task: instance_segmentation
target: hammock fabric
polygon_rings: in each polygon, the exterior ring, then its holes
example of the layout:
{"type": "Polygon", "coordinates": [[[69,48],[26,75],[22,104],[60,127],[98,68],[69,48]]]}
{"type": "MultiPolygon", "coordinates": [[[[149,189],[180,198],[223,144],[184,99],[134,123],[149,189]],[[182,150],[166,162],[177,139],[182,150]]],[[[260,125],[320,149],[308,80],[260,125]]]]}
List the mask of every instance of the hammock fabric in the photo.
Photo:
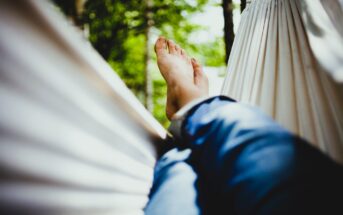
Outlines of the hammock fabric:
{"type": "Polygon", "coordinates": [[[251,2],[243,13],[240,25],[236,37],[228,64],[227,75],[222,89],[222,93],[243,102],[258,106],[263,111],[268,114],[285,127],[305,138],[338,161],[343,163],[343,104],[342,95],[343,42],[342,31],[343,16],[338,16],[342,11],[340,5],[337,1],[304,0],[300,1],[294,0],[256,0],[251,2]]]}
{"type": "MultiPolygon", "coordinates": [[[[0,0],[0,167],[0,214],[90,214],[94,215],[117,214],[143,214],[152,182],[158,147],[166,136],[166,131],[145,109],[108,65],[79,33],[69,25],[63,17],[46,1],[29,0],[25,1],[17,0],[10,1],[0,0]]],[[[319,66],[310,50],[303,24],[299,15],[299,5],[291,1],[273,1],[259,0],[251,4],[244,13],[242,23],[234,45],[233,54],[230,59],[229,72],[224,91],[232,96],[259,106],[289,128],[314,141],[337,158],[342,154],[342,116],[340,98],[331,79],[323,70],[332,70],[333,77],[339,77],[340,58],[333,54],[335,64],[319,66]]],[[[327,53],[315,55],[319,62],[326,62],[327,53]]]]}
{"type": "Polygon", "coordinates": [[[68,24],[55,7],[44,1],[29,0],[31,1],[0,1],[0,163],[1,167],[0,178],[0,214],[143,214],[143,209],[147,202],[153,176],[153,169],[157,155],[155,144],[166,136],[166,131],[145,109],[108,65],[79,33],[68,24]]]}

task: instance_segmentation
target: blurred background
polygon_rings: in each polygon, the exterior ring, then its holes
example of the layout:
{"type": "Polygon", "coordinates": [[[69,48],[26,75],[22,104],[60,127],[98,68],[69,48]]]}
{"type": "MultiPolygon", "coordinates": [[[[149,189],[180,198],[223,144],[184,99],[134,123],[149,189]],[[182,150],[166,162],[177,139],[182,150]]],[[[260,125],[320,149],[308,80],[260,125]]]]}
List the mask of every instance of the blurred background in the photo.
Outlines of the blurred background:
{"type": "Polygon", "coordinates": [[[153,46],[158,36],[162,35],[173,40],[186,50],[189,55],[199,60],[204,67],[205,72],[209,78],[211,95],[219,94],[225,74],[227,60],[230,53],[235,33],[239,24],[241,11],[245,8],[246,0],[134,0],[54,0],[57,10],[61,11],[82,33],[85,37],[110,65],[137,97],[164,127],[170,125],[165,115],[166,85],[158,70],[153,46]]]}

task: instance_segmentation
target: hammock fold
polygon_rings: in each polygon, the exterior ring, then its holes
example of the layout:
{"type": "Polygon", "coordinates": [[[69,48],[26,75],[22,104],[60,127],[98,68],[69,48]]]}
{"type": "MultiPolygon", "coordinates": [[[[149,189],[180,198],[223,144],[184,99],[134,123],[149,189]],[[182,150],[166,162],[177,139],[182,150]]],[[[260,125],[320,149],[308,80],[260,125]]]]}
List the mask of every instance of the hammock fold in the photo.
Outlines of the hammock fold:
{"type": "Polygon", "coordinates": [[[109,66],[90,45],[66,20],[48,1],[0,1],[0,167],[0,208],[1,214],[143,214],[143,209],[147,202],[153,178],[153,170],[157,157],[157,144],[166,137],[166,131],[146,110],[109,66]]]}
{"type": "MultiPolygon", "coordinates": [[[[343,164],[343,104],[341,87],[338,81],[340,76],[339,71],[342,67],[342,50],[336,52],[328,50],[326,56],[332,56],[337,64],[333,67],[321,63],[325,57],[317,51],[315,56],[311,46],[315,41],[309,42],[306,25],[304,25],[304,17],[315,12],[310,9],[305,10],[305,3],[309,5],[316,1],[276,0],[256,0],[249,3],[242,15],[241,22],[236,36],[228,63],[227,75],[221,93],[236,99],[241,102],[247,103],[257,106],[286,128],[308,140],[316,146],[343,164]],[[334,72],[330,68],[336,68],[334,72]]],[[[332,31],[331,35],[336,42],[341,42],[336,46],[341,48],[343,41],[337,32],[337,29],[326,26],[327,31],[332,31]]],[[[321,42],[321,48],[325,49],[327,40],[331,38],[327,34],[325,38],[315,38],[321,42]]]]}

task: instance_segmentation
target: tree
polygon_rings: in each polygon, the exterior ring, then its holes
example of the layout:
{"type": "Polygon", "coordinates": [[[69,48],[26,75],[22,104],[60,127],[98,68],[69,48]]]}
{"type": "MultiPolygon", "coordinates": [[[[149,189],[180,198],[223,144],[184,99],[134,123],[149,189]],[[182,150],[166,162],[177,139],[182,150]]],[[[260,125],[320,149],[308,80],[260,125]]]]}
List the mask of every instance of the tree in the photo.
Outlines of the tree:
{"type": "Polygon", "coordinates": [[[233,5],[232,0],[223,0],[222,3],[223,12],[224,18],[224,37],[226,54],[225,57],[225,62],[229,62],[228,61],[231,51],[234,39],[234,32],[233,15],[232,10],[233,12],[233,5]]]}
{"type": "Polygon", "coordinates": [[[148,111],[153,112],[153,85],[151,76],[149,68],[150,63],[150,47],[151,27],[152,29],[154,23],[153,16],[152,7],[153,9],[153,4],[152,0],[145,0],[145,7],[144,16],[146,25],[145,26],[145,67],[144,71],[145,79],[145,105],[148,111]]]}
{"type": "Polygon", "coordinates": [[[241,6],[240,4],[241,12],[243,12],[243,11],[246,7],[246,0],[241,0],[241,6]]]}

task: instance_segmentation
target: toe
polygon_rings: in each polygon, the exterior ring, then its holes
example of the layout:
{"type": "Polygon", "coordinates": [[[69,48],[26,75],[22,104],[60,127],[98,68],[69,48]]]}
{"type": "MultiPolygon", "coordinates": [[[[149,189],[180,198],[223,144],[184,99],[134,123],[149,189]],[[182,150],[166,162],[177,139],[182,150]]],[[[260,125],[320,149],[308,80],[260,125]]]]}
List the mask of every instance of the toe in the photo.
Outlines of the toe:
{"type": "Polygon", "coordinates": [[[175,46],[176,52],[178,55],[181,55],[181,50],[182,50],[179,45],[177,45],[175,46]]]}
{"type": "Polygon", "coordinates": [[[187,54],[184,50],[185,49],[181,49],[181,56],[185,59],[186,59],[188,63],[191,63],[191,59],[189,58],[187,54]]]}
{"type": "Polygon", "coordinates": [[[187,56],[185,51],[183,50],[185,49],[181,49],[181,55],[185,57],[187,56]]]}
{"type": "Polygon", "coordinates": [[[197,74],[202,74],[202,68],[200,64],[199,64],[195,58],[192,58],[191,60],[194,72],[197,74]]]}
{"type": "Polygon", "coordinates": [[[202,66],[193,58],[192,58],[191,62],[193,67],[194,73],[194,83],[199,86],[206,85],[208,81],[207,82],[207,78],[206,76],[203,72],[202,66]]]}
{"type": "Polygon", "coordinates": [[[167,45],[168,45],[169,53],[172,54],[176,54],[177,53],[176,48],[176,46],[174,42],[170,40],[168,40],[167,45]]]}
{"type": "Polygon", "coordinates": [[[155,51],[157,55],[163,54],[167,53],[167,40],[163,37],[159,37],[155,44],[155,51]]]}

